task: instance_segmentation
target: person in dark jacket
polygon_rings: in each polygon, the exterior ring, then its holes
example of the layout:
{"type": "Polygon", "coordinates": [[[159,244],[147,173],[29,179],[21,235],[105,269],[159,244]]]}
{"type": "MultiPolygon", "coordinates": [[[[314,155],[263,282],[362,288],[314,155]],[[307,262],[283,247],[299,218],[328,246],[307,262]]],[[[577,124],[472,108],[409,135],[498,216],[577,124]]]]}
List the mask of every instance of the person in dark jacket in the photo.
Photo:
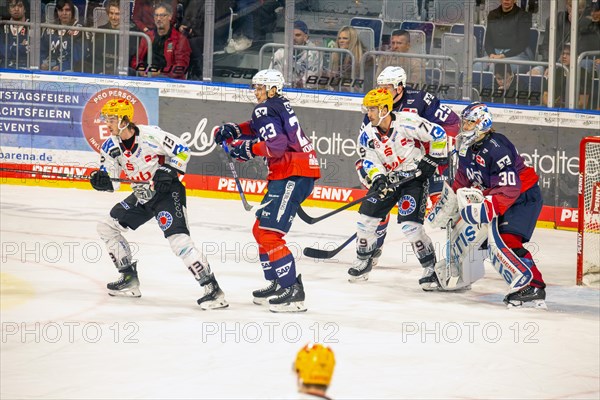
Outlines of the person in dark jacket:
{"type": "Polygon", "coordinates": [[[154,17],[156,26],[156,30],[146,32],[152,40],[152,61],[151,65],[146,65],[146,57],[148,50],[146,41],[141,41],[138,53],[131,63],[131,68],[137,71],[140,76],[149,76],[149,72],[153,76],[158,76],[167,77],[175,79],[186,79],[190,61],[191,50],[189,42],[187,38],[171,25],[171,18],[173,11],[169,4],[162,3],[154,9],[154,17]]]}
{"type": "MultiPolygon", "coordinates": [[[[515,4],[515,0],[500,0],[501,5],[488,13],[488,22],[484,46],[486,53],[490,59],[511,59],[527,61],[533,59],[533,54],[528,47],[528,39],[532,21],[531,15],[520,8],[515,4]]],[[[510,65],[514,73],[529,71],[529,66],[516,65],[510,65]]],[[[475,67],[476,70],[481,70],[483,66],[475,67]]],[[[492,65],[485,69],[493,69],[492,65]]]]}

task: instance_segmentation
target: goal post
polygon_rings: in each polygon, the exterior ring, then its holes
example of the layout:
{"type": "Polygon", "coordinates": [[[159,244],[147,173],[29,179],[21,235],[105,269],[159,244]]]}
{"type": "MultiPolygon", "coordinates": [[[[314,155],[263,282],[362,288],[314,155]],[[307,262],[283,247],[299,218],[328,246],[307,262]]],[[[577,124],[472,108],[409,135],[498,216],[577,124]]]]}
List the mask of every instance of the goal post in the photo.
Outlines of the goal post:
{"type": "Polygon", "coordinates": [[[578,223],[577,246],[577,274],[576,279],[577,285],[600,286],[600,136],[582,138],[580,145],[579,175],[578,188],[578,223]]]}

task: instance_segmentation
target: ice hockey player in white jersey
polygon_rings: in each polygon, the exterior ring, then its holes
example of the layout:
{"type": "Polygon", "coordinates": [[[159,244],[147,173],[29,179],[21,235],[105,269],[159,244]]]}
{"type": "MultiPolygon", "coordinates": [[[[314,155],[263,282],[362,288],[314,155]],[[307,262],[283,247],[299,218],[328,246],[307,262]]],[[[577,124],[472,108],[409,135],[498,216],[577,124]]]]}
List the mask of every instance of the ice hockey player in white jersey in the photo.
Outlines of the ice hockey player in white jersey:
{"type": "Polygon", "coordinates": [[[122,234],[130,229],[135,230],[154,217],[168,242],[174,254],[179,257],[206,292],[197,302],[202,309],[224,308],[228,305],[205,256],[193,243],[187,224],[186,203],[186,190],[178,178],[185,173],[190,156],[188,146],[176,136],[166,132],[157,126],[134,125],[133,121],[134,107],[129,101],[122,99],[111,99],[102,107],[101,115],[111,134],[101,147],[100,169],[91,174],[90,182],[95,190],[111,192],[118,189],[118,183],[113,183],[110,178],[119,178],[122,172],[130,179],[141,182],[132,184],[133,193],[112,208],[109,217],[99,222],[97,228],[99,235],[106,245],[111,258],[121,275],[119,280],[106,284],[110,296],[140,297],[137,261],[133,260],[129,244],[122,234]]]}
{"type": "Polygon", "coordinates": [[[357,228],[357,257],[352,267],[348,271],[351,282],[368,279],[368,274],[373,266],[373,259],[376,255],[377,245],[376,229],[380,221],[385,218],[394,206],[399,202],[399,211],[398,222],[405,237],[410,243],[423,269],[423,276],[419,282],[424,289],[428,287],[437,280],[434,272],[436,257],[433,244],[423,227],[429,185],[428,180],[435,172],[439,163],[447,158],[446,134],[443,128],[426,120],[414,113],[406,112],[391,112],[393,105],[392,94],[386,89],[380,88],[369,91],[363,100],[363,112],[367,114],[370,121],[360,133],[358,139],[358,149],[365,175],[363,184],[369,185],[368,195],[373,197],[361,203],[357,228]],[[399,180],[413,174],[415,178],[401,185],[395,185],[399,180]],[[429,153],[426,154],[423,143],[429,143],[429,153]]]}
{"type": "Polygon", "coordinates": [[[297,354],[294,367],[297,377],[298,390],[299,395],[293,397],[300,400],[319,399],[330,399],[326,393],[331,382],[336,362],[334,354],[331,348],[325,345],[318,343],[309,343],[302,348],[297,354]]]}

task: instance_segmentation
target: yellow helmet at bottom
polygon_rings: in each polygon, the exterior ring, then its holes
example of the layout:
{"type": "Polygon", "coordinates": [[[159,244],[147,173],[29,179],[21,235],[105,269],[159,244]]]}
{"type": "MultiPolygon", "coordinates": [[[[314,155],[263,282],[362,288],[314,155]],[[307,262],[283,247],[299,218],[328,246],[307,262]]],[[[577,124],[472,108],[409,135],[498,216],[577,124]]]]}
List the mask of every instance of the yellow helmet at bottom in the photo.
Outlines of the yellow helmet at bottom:
{"type": "Polygon", "coordinates": [[[318,343],[309,343],[298,352],[295,363],[295,370],[304,385],[321,385],[328,386],[331,381],[335,365],[335,357],[331,348],[318,343]]]}
{"type": "Polygon", "coordinates": [[[376,88],[378,89],[373,89],[368,92],[363,99],[363,111],[365,114],[367,109],[371,107],[377,107],[381,110],[385,105],[390,113],[393,109],[393,97],[389,90],[382,88],[376,88]]]}
{"type": "Polygon", "coordinates": [[[114,115],[118,117],[119,121],[120,121],[126,116],[129,122],[133,121],[134,112],[134,108],[130,101],[123,99],[112,99],[107,101],[101,110],[101,116],[105,117],[114,115]]]}

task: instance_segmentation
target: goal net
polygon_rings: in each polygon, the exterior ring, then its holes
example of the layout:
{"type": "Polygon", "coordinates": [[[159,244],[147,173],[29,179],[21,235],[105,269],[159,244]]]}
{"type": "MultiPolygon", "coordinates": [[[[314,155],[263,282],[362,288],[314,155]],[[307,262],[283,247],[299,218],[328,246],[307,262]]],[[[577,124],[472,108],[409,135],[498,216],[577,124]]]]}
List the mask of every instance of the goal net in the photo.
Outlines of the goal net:
{"type": "Polygon", "coordinates": [[[583,138],[580,145],[580,165],[578,191],[579,197],[578,206],[577,269],[577,284],[600,287],[600,136],[583,138]]]}

